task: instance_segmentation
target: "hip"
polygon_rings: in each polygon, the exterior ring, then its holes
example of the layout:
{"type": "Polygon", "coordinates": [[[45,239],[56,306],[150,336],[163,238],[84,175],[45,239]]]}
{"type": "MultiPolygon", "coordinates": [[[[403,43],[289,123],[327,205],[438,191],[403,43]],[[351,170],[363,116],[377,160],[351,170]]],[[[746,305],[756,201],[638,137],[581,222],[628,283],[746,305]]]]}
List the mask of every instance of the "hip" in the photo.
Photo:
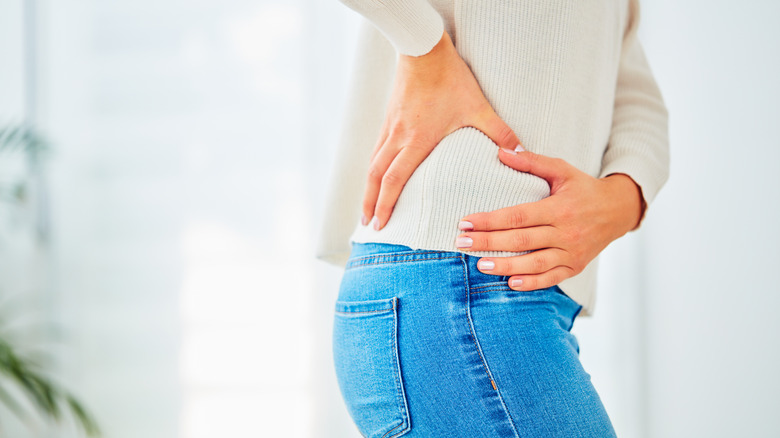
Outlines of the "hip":
{"type": "Polygon", "coordinates": [[[374,243],[354,243],[335,305],[334,338],[334,357],[339,385],[349,411],[362,433],[367,437],[416,436],[563,436],[610,436],[611,426],[602,405],[578,359],[579,346],[569,330],[582,307],[556,287],[534,291],[519,292],[509,289],[506,277],[485,274],[476,269],[477,257],[450,251],[415,250],[401,245],[374,243]]]}

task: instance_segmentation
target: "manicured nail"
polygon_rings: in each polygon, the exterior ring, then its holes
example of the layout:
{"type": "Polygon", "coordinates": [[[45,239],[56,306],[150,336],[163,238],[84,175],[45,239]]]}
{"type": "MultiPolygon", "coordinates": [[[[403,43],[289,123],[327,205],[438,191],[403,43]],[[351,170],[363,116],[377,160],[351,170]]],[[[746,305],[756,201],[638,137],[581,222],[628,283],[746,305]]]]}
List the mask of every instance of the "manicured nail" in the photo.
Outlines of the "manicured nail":
{"type": "Polygon", "coordinates": [[[503,151],[509,154],[515,155],[517,154],[516,150],[514,150],[506,148],[502,148],[503,151]]]}
{"type": "Polygon", "coordinates": [[[469,237],[465,236],[461,236],[456,239],[456,246],[459,248],[467,248],[471,247],[473,243],[473,239],[469,237]]]}
{"type": "Polygon", "coordinates": [[[523,280],[521,279],[514,279],[510,281],[510,287],[516,288],[517,287],[521,287],[523,283],[523,280]]]}
{"type": "Polygon", "coordinates": [[[524,152],[526,151],[524,147],[520,144],[518,144],[515,149],[516,152],[524,152]]]}
{"type": "Polygon", "coordinates": [[[470,231],[474,229],[474,227],[472,223],[468,221],[460,221],[458,225],[458,229],[465,231],[470,231]]]}
{"type": "Polygon", "coordinates": [[[479,260],[477,264],[478,268],[482,270],[492,270],[495,268],[495,264],[493,261],[487,260],[479,260]]]}
{"type": "Polygon", "coordinates": [[[369,222],[365,214],[363,214],[361,218],[361,224],[364,226],[368,225],[369,222]]]}
{"type": "Polygon", "coordinates": [[[379,220],[375,215],[371,220],[374,230],[379,231],[380,223],[379,225],[379,220]]]}

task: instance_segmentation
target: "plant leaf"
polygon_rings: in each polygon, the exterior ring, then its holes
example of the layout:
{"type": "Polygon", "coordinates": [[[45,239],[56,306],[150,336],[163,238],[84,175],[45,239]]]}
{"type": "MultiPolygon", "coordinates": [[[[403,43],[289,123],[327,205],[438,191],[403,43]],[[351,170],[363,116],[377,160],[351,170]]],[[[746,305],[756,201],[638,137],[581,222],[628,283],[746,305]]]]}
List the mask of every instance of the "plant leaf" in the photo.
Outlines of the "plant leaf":
{"type": "Polygon", "coordinates": [[[5,388],[0,385],[0,398],[6,407],[7,407],[21,420],[26,423],[29,423],[30,418],[29,415],[22,407],[5,388]]]}
{"type": "MultiPolygon", "coordinates": [[[[0,337],[0,374],[4,374],[22,390],[39,410],[48,417],[57,421],[62,420],[62,409],[61,404],[65,404],[67,408],[85,433],[89,436],[96,437],[100,436],[100,431],[96,421],[76,398],[71,394],[63,390],[37,370],[39,366],[27,358],[23,358],[16,353],[10,344],[0,337]]],[[[22,411],[14,399],[3,390],[0,394],[0,399],[18,415],[22,411]]],[[[25,419],[21,414],[20,418],[25,419]]]]}
{"type": "Polygon", "coordinates": [[[81,404],[71,394],[66,394],[65,396],[70,409],[74,416],[78,421],[85,433],[89,436],[97,437],[101,435],[99,427],[94,419],[81,404]]]}

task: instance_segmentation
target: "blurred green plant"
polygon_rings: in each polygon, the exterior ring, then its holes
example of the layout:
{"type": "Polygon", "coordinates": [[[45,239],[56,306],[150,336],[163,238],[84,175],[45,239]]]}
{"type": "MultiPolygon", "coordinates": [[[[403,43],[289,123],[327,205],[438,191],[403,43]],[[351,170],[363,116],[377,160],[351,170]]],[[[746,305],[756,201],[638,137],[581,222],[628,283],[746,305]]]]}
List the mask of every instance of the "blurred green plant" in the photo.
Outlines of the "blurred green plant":
{"type": "MultiPolygon", "coordinates": [[[[24,355],[9,341],[4,333],[0,333],[0,402],[23,421],[29,422],[29,415],[22,406],[6,388],[9,383],[23,393],[43,416],[58,422],[62,420],[67,409],[87,436],[96,437],[101,435],[97,422],[81,402],[72,394],[58,385],[46,375],[42,365],[33,359],[24,355]]],[[[46,142],[32,127],[23,124],[0,125],[0,164],[14,156],[27,161],[27,166],[38,161],[47,148],[46,142]]],[[[27,202],[29,197],[29,180],[24,178],[0,182],[0,202],[7,205],[23,204],[27,202]]]]}
{"type": "MultiPolygon", "coordinates": [[[[29,163],[37,162],[48,148],[45,141],[34,129],[27,125],[23,124],[11,124],[4,126],[0,126],[0,162],[8,161],[14,157],[22,156],[29,163]]],[[[29,190],[27,181],[23,180],[13,180],[9,181],[0,181],[0,200],[12,203],[24,203],[27,199],[29,195],[29,190]]]]}
{"type": "MultiPolygon", "coordinates": [[[[83,405],[71,394],[57,385],[44,375],[40,365],[31,359],[23,357],[17,353],[15,348],[0,335],[0,372],[5,378],[1,380],[9,381],[14,384],[27,395],[35,407],[46,416],[56,421],[60,421],[63,416],[64,407],[68,408],[77,422],[88,436],[96,437],[100,435],[99,427],[92,416],[83,405]]],[[[23,421],[29,422],[29,416],[22,407],[4,387],[0,385],[0,400],[23,421]]]]}

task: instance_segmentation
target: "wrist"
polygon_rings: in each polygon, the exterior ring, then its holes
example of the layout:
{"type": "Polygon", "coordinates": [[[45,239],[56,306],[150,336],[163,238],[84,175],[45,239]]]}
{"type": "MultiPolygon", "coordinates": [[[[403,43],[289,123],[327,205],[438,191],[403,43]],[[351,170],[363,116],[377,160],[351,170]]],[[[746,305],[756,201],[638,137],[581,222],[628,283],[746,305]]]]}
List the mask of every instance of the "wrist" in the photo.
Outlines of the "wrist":
{"type": "Polygon", "coordinates": [[[444,31],[440,40],[429,52],[423,55],[419,56],[400,55],[398,66],[400,70],[409,73],[424,74],[430,74],[445,69],[448,63],[453,61],[453,57],[459,57],[452,41],[447,32],[444,31]]]}
{"type": "Polygon", "coordinates": [[[621,236],[630,231],[637,229],[644,215],[646,204],[643,197],[641,189],[632,178],[625,174],[619,173],[614,173],[600,179],[610,187],[609,196],[614,203],[614,210],[617,216],[621,236]]]}

